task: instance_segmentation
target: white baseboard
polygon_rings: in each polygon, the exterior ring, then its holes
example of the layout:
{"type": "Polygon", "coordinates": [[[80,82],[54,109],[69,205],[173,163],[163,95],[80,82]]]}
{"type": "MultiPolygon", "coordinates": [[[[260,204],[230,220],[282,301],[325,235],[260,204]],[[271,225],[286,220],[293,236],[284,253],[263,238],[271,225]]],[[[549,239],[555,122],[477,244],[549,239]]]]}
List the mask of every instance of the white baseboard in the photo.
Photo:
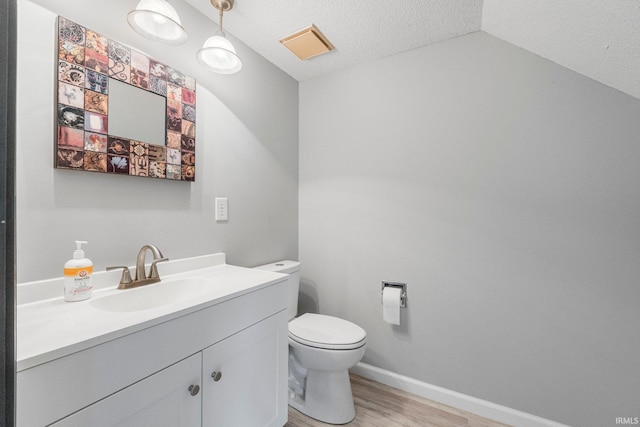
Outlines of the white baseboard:
{"type": "Polygon", "coordinates": [[[569,426],[487,401],[423,382],[361,362],[349,370],[350,372],[375,381],[434,401],[476,414],[480,416],[517,427],[569,427],[569,426]]]}

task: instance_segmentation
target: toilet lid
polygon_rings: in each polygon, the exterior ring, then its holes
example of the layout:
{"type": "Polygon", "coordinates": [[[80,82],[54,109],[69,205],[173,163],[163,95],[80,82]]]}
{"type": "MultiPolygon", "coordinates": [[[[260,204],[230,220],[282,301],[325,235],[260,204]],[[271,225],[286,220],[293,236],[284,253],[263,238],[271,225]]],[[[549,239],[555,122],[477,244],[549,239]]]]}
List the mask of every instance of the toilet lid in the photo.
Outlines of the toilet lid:
{"type": "Polygon", "coordinates": [[[302,344],[320,348],[331,349],[351,349],[360,347],[365,344],[366,332],[362,328],[355,324],[346,320],[331,316],[309,313],[307,313],[289,322],[289,337],[302,344]]]}

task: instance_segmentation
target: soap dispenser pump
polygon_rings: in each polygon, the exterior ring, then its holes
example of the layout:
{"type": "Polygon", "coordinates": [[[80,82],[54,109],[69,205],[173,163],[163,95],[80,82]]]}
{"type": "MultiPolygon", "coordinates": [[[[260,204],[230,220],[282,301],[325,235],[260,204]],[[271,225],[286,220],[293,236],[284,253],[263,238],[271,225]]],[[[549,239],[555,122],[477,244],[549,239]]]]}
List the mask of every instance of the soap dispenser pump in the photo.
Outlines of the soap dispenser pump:
{"type": "Polygon", "coordinates": [[[86,258],[81,245],[89,243],[85,241],[75,241],[76,249],[73,253],[73,258],[67,261],[64,266],[64,301],[80,301],[91,297],[93,288],[92,279],[93,265],[90,259],[86,258]]]}

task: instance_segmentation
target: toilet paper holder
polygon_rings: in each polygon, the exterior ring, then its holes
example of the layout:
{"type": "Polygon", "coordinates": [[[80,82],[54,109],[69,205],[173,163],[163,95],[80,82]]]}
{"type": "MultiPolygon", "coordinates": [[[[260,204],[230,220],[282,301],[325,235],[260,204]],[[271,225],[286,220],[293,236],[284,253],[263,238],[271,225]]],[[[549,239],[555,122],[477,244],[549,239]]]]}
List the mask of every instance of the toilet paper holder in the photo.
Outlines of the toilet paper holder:
{"type": "Polygon", "coordinates": [[[400,288],[402,289],[401,294],[401,299],[400,308],[406,308],[407,304],[407,284],[398,282],[390,282],[382,281],[381,292],[381,302],[382,304],[383,295],[385,287],[389,287],[400,288]]]}

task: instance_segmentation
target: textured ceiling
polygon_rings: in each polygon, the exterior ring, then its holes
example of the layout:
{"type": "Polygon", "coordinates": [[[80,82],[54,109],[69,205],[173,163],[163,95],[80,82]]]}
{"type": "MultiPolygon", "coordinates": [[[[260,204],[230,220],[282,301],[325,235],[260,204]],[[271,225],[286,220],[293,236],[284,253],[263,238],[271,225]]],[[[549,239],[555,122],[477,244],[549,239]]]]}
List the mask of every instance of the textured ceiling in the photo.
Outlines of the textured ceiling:
{"type": "MultiPolygon", "coordinates": [[[[223,24],[224,30],[239,39],[297,80],[302,81],[354,65],[416,48],[457,36],[480,30],[482,14],[482,0],[401,0],[394,2],[386,0],[236,0],[233,10],[225,14],[223,24]],[[304,61],[299,60],[296,56],[279,43],[279,39],[314,23],[335,47],[335,51],[304,61]]],[[[217,23],[217,11],[211,5],[210,0],[185,0],[217,23]]]]}
{"type": "MultiPolygon", "coordinates": [[[[640,0],[400,0],[392,3],[387,0],[236,0],[234,9],[224,16],[224,26],[226,31],[239,39],[297,80],[302,81],[352,66],[476,31],[482,30],[635,97],[640,99],[640,0]],[[279,39],[313,23],[337,46],[335,51],[302,62],[279,43],[279,39]]],[[[185,0],[212,20],[212,27],[217,27],[217,13],[208,0],[185,0]]]]}

